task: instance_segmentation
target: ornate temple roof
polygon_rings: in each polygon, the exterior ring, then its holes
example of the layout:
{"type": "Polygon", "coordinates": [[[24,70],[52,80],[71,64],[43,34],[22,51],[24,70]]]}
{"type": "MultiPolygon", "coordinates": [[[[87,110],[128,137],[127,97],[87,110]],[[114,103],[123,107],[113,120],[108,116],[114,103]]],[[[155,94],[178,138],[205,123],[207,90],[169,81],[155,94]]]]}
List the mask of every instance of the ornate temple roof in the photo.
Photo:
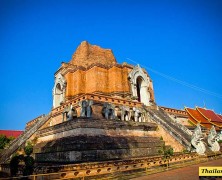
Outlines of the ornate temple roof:
{"type": "Polygon", "coordinates": [[[222,119],[222,115],[217,114],[220,118],[221,119],[222,119]]]}
{"type": "Polygon", "coordinates": [[[209,121],[218,125],[218,126],[222,126],[222,120],[218,115],[214,113],[214,111],[202,108],[197,107],[196,110],[201,113],[201,115],[207,119],[209,121]]]}
{"type": "Polygon", "coordinates": [[[102,64],[107,66],[111,66],[115,64],[117,64],[117,62],[113,54],[111,49],[105,49],[98,46],[89,44],[87,41],[83,41],[78,47],[74,54],[73,55],[71,60],[70,63],[74,65],[86,67],[86,68],[93,64],[102,64]]]}
{"type": "Polygon", "coordinates": [[[222,118],[218,117],[220,116],[215,113],[214,112],[214,111],[202,108],[197,107],[196,109],[205,117],[211,121],[219,122],[222,123],[222,118]]]}
{"type": "Polygon", "coordinates": [[[202,117],[202,113],[201,115],[197,110],[189,108],[186,108],[186,110],[189,116],[191,116],[193,119],[202,124],[207,123],[208,125],[209,121],[203,116],[202,117]]]}
{"type": "Polygon", "coordinates": [[[188,119],[194,124],[196,125],[196,124],[200,123],[200,125],[207,128],[208,129],[212,127],[212,125],[213,125],[217,127],[216,129],[218,129],[218,127],[222,127],[222,120],[220,120],[220,117],[211,110],[204,109],[202,108],[198,108],[198,107],[195,109],[189,108],[185,108],[185,112],[186,111],[188,115],[188,119]]]}

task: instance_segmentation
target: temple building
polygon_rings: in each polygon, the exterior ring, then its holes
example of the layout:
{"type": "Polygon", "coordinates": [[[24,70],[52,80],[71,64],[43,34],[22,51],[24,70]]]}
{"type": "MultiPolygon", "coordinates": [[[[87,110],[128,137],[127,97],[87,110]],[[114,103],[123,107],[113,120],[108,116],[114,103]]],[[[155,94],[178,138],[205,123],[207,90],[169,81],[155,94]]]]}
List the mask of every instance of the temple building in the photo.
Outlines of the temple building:
{"type": "Polygon", "coordinates": [[[111,50],[109,49],[103,49],[98,46],[92,45],[85,41],[80,44],[69,63],[62,63],[62,65],[59,69],[55,74],[55,84],[53,90],[53,109],[61,105],[61,104],[82,94],[97,94],[129,100],[133,97],[140,102],[148,106],[154,102],[154,97],[153,86],[152,81],[146,71],[138,66],[134,67],[125,63],[121,64],[118,64],[111,50]]]}
{"type": "Polygon", "coordinates": [[[199,124],[198,123],[203,127],[209,129],[214,125],[218,131],[219,130],[222,128],[222,116],[218,114],[217,114],[212,110],[211,110],[204,108],[196,107],[196,109],[186,108],[185,109],[189,117],[188,120],[194,124],[195,125],[199,124]]]}
{"type": "MultiPolygon", "coordinates": [[[[163,154],[163,150],[171,149],[175,152],[179,153],[184,151],[195,152],[199,154],[203,154],[209,150],[216,152],[220,149],[215,139],[222,126],[222,116],[214,113],[213,111],[202,108],[179,110],[166,107],[158,106],[155,101],[153,84],[152,80],[147,71],[138,65],[134,66],[126,63],[118,64],[112,50],[93,45],[83,41],[77,48],[71,59],[67,62],[62,62],[61,67],[55,72],[54,77],[53,98],[52,109],[48,114],[44,114],[28,122],[24,132],[7,147],[0,155],[0,163],[5,163],[9,162],[11,156],[24,146],[28,142],[32,142],[34,148],[33,153],[37,167],[35,173],[44,173],[45,169],[54,167],[55,163],[61,165],[59,170],[64,171],[67,164],[71,164],[91,162],[101,162],[108,161],[116,166],[117,161],[123,163],[129,163],[142,162],[147,157],[146,163],[142,163],[140,166],[144,166],[151,160],[148,158],[159,156],[163,154]],[[208,138],[209,148],[205,147],[205,143],[201,140],[208,138]],[[201,130],[201,126],[207,133],[203,134],[201,130]],[[210,134],[209,138],[206,134],[210,134]]],[[[74,175],[64,173],[62,178],[68,178],[74,175]]],[[[73,165],[70,165],[69,170],[77,167],[73,165]]],[[[96,171],[97,175],[102,169],[96,171]]],[[[137,168],[134,164],[131,168],[137,168]]],[[[108,164],[104,165],[105,168],[108,164]]]]}
{"type": "MultiPolygon", "coordinates": [[[[151,106],[155,105],[153,86],[152,81],[147,72],[138,65],[137,66],[133,66],[126,63],[118,64],[111,50],[109,49],[104,49],[98,46],[92,45],[85,41],[83,41],[79,46],[73,55],[71,61],[68,63],[63,63],[55,74],[55,82],[53,90],[53,113],[58,111],[70,102],[76,102],[75,105],[72,103],[77,109],[77,113],[80,114],[80,110],[77,106],[78,99],[83,96],[90,99],[99,98],[97,100],[105,101],[116,104],[123,104],[133,106],[140,106],[143,104],[147,106],[151,106]]],[[[51,121],[51,126],[62,122],[61,114],[57,114],[51,121]]],[[[98,107],[93,107],[93,116],[101,118],[100,113],[95,113],[102,110],[98,107]]]]}
{"type": "Polygon", "coordinates": [[[170,115],[172,119],[174,119],[181,124],[182,124],[190,129],[194,128],[198,123],[204,129],[208,130],[213,126],[215,126],[216,130],[219,131],[222,129],[222,115],[216,113],[212,110],[205,108],[196,107],[195,109],[186,107],[185,106],[184,110],[180,110],[172,108],[160,106],[164,111],[170,115]]]}

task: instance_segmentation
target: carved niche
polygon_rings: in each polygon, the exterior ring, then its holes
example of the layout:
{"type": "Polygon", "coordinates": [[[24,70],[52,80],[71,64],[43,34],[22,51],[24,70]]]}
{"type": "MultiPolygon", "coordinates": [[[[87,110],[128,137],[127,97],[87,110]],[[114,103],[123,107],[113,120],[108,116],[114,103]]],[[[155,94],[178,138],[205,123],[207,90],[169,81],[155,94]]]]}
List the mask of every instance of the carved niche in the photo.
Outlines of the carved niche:
{"type": "Polygon", "coordinates": [[[53,89],[53,108],[60,106],[63,102],[64,104],[65,98],[66,82],[65,78],[60,74],[60,73],[55,76],[55,81],[53,89]]]}
{"type": "Polygon", "coordinates": [[[130,82],[131,89],[132,95],[135,100],[135,97],[138,101],[143,103],[147,106],[149,106],[150,105],[151,95],[149,91],[150,79],[148,76],[142,69],[139,65],[135,66],[134,66],[133,70],[129,73],[128,78],[130,82]]]}

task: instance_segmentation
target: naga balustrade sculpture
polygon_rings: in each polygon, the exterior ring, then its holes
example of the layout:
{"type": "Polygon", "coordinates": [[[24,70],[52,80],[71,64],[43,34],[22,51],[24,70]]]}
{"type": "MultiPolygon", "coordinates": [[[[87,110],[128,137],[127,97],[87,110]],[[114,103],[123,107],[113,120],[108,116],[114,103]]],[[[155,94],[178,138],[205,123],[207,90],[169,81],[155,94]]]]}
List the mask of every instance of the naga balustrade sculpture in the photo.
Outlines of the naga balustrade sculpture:
{"type": "Polygon", "coordinates": [[[222,141],[222,129],[219,134],[218,132],[218,134],[216,138],[217,141],[222,141]]]}
{"type": "Polygon", "coordinates": [[[214,126],[212,126],[208,135],[208,136],[207,140],[209,145],[210,145],[210,149],[214,152],[218,151],[220,150],[220,146],[218,142],[217,141],[218,134],[217,133],[214,126]]]}
{"type": "Polygon", "coordinates": [[[204,145],[203,138],[204,140],[203,135],[201,128],[199,123],[196,128],[195,128],[191,139],[191,143],[195,149],[198,154],[203,155],[204,155],[204,154],[206,150],[205,143],[204,145]]]}

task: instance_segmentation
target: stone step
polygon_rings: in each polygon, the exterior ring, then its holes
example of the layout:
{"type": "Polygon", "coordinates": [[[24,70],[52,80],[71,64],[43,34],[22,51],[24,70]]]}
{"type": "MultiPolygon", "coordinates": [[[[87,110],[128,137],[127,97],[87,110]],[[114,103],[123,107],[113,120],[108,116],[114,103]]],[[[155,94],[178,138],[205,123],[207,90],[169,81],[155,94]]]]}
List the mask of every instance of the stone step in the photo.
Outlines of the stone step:
{"type": "Polygon", "coordinates": [[[157,127],[157,124],[148,122],[144,123],[115,120],[98,119],[90,118],[78,118],[64,122],[60,124],[37,131],[39,141],[43,141],[34,147],[34,151],[37,163],[47,162],[50,163],[55,163],[57,162],[62,163],[85,162],[100,161],[117,159],[137,157],[153,155],[159,155],[165,143],[158,137],[151,136],[152,132],[148,131],[156,131],[157,127]]]}
{"type": "MultiPolygon", "coordinates": [[[[103,130],[104,132],[103,131],[104,134],[106,130],[111,130],[113,131],[118,130],[122,132],[124,132],[121,130],[125,130],[127,131],[131,130],[148,131],[156,131],[157,127],[157,123],[152,123],[146,122],[146,123],[122,121],[116,120],[95,119],[91,118],[77,118],[72,120],[61,123],[54,126],[48,127],[37,132],[37,137],[39,138],[49,136],[53,137],[51,136],[64,132],[72,131],[72,133],[76,133],[81,134],[81,132],[86,132],[87,130],[89,134],[90,133],[89,131],[99,130],[103,130]],[[84,128],[84,131],[80,131],[83,130],[84,128]]],[[[61,137],[58,134],[59,138],[61,137]]]]}

